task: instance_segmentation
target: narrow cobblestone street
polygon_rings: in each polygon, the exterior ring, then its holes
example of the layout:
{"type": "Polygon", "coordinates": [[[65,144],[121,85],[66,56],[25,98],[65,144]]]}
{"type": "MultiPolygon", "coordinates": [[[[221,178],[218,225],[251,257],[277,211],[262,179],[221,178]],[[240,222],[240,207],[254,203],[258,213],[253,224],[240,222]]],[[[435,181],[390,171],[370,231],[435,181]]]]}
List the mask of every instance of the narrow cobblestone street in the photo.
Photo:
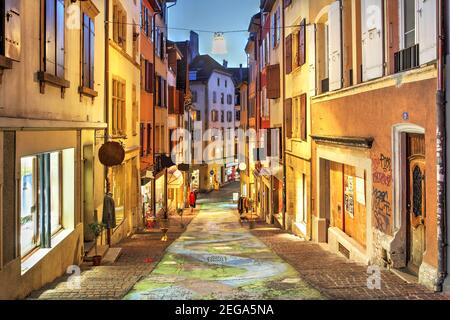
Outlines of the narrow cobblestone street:
{"type": "Polygon", "coordinates": [[[179,225],[178,217],[174,216],[168,243],[161,242],[159,230],[133,236],[121,243],[122,253],[116,263],[97,267],[83,266],[78,288],[74,288],[66,276],[31,294],[30,299],[116,299],[141,300],[254,299],[405,299],[422,300],[450,299],[446,295],[433,293],[420,285],[407,283],[389,271],[382,271],[381,290],[372,290],[367,287],[367,266],[351,262],[345,258],[329,252],[325,246],[308,242],[259,221],[253,230],[246,224],[240,225],[235,205],[232,201],[232,195],[238,185],[231,184],[219,192],[213,192],[200,198],[198,215],[185,217],[185,222],[190,223],[185,231],[179,225]]]}

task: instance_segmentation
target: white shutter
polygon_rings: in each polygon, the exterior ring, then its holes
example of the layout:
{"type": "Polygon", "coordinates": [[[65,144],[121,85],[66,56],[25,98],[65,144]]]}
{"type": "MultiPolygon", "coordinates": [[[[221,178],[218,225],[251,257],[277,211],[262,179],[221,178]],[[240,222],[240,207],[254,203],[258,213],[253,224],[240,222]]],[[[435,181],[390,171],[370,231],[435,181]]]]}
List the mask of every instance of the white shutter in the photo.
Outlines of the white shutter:
{"type": "Polygon", "coordinates": [[[5,56],[11,59],[18,61],[20,60],[21,46],[21,28],[20,5],[20,0],[6,0],[5,3],[5,56]]]}
{"type": "Polygon", "coordinates": [[[329,85],[330,91],[337,90],[342,88],[342,63],[341,40],[341,8],[340,1],[335,1],[330,5],[329,12],[329,53],[328,51],[329,59],[329,85]]]}
{"type": "Polygon", "coordinates": [[[317,92],[316,81],[316,25],[312,24],[307,26],[307,37],[306,41],[308,44],[308,58],[307,56],[309,67],[309,90],[310,96],[315,96],[317,92]]]}
{"type": "Polygon", "coordinates": [[[420,61],[421,65],[437,59],[437,25],[436,21],[437,17],[437,7],[436,0],[418,0],[418,35],[419,39],[420,61]]]}
{"type": "Polygon", "coordinates": [[[383,29],[382,0],[362,0],[362,43],[363,81],[373,80],[372,79],[383,77],[383,29]]]}

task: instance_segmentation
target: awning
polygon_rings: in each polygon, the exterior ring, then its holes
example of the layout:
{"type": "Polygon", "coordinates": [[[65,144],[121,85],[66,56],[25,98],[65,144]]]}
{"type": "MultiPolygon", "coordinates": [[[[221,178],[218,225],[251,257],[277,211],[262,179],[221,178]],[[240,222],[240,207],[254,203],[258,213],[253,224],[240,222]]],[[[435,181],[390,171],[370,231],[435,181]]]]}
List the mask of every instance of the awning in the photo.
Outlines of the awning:
{"type": "Polygon", "coordinates": [[[168,188],[175,189],[177,189],[183,186],[184,182],[184,180],[182,172],[178,170],[179,169],[175,166],[169,169],[168,170],[168,188]]]}

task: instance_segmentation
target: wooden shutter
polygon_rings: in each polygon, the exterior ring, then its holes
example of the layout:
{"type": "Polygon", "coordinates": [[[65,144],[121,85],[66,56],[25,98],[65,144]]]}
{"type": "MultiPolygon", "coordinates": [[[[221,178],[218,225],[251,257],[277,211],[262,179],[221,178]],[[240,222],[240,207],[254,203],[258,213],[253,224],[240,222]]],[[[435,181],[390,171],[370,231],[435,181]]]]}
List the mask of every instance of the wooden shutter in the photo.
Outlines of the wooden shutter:
{"type": "Polygon", "coordinates": [[[65,7],[64,0],[57,0],[56,5],[56,61],[57,65],[56,74],[57,77],[64,78],[65,52],[65,7]]]}
{"type": "Polygon", "coordinates": [[[292,98],[290,98],[285,100],[285,114],[286,132],[286,137],[290,139],[291,139],[293,135],[292,119],[292,102],[293,102],[292,98]]]}
{"type": "Polygon", "coordinates": [[[301,128],[301,137],[300,135],[301,140],[306,141],[307,141],[307,96],[306,94],[302,94],[300,98],[300,108],[301,128]]]}
{"type": "Polygon", "coordinates": [[[169,86],[168,91],[169,98],[168,105],[168,110],[169,114],[174,114],[175,112],[175,87],[171,86],[169,86]]]}
{"type": "Polygon", "coordinates": [[[268,157],[272,157],[272,128],[271,130],[270,128],[266,130],[266,154],[268,157]]]}
{"type": "Polygon", "coordinates": [[[276,99],[280,98],[280,66],[281,65],[277,64],[275,65],[271,65],[267,67],[267,98],[270,99],[276,99]]]}
{"type": "Polygon", "coordinates": [[[383,75],[383,11],[382,0],[362,0],[361,14],[362,14],[361,20],[362,24],[362,49],[363,75],[363,81],[366,81],[382,77],[383,75]]]}
{"type": "Polygon", "coordinates": [[[95,26],[94,22],[91,18],[90,21],[90,48],[89,52],[90,72],[90,77],[89,82],[91,90],[92,89],[94,89],[94,79],[95,79],[94,75],[95,67],[94,69],[95,63],[95,26]]]}
{"type": "Polygon", "coordinates": [[[83,72],[82,76],[83,80],[83,86],[85,87],[89,87],[89,81],[90,83],[89,74],[90,70],[89,65],[89,60],[90,34],[90,27],[89,18],[85,13],[83,16],[83,72]]]}
{"type": "Polygon", "coordinates": [[[425,64],[434,60],[437,58],[437,25],[436,21],[437,17],[437,0],[418,0],[418,27],[419,49],[420,50],[419,59],[420,65],[425,64]]]}
{"type": "Polygon", "coordinates": [[[298,64],[299,66],[303,66],[306,62],[306,19],[303,19],[300,26],[300,30],[298,34],[298,64]]]}
{"type": "Polygon", "coordinates": [[[147,61],[148,67],[148,75],[149,89],[149,93],[153,93],[155,92],[154,87],[154,64],[150,62],[147,61]]]}
{"type": "Polygon", "coordinates": [[[335,1],[330,5],[328,14],[329,20],[329,53],[328,51],[329,59],[329,87],[331,91],[341,89],[342,87],[342,46],[341,23],[341,17],[342,15],[340,1],[335,1]]]}
{"type": "Polygon", "coordinates": [[[286,43],[286,55],[285,59],[286,69],[286,74],[290,74],[292,71],[292,41],[293,37],[292,34],[289,34],[286,39],[285,41],[286,43]]]}
{"type": "Polygon", "coordinates": [[[307,40],[309,44],[308,46],[309,76],[309,89],[310,89],[309,93],[311,96],[315,96],[317,92],[316,71],[316,28],[315,24],[307,26],[307,40]]]}
{"type": "Polygon", "coordinates": [[[18,61],[20,60],[21,48],[21,27],[20,4],[20,0],[5,0],[5,11],[6,15],[4,25],[5,23],[5,44],[4,42],[5,50],[5,56],[11,59],[18,61]]]}
{"type": "Polygon", "coordinates": [[[56,13],[55,0],[46,0],[45,5],[45,72],[55,75],[56,73],[56,30],[55,19],[56,13]]]}

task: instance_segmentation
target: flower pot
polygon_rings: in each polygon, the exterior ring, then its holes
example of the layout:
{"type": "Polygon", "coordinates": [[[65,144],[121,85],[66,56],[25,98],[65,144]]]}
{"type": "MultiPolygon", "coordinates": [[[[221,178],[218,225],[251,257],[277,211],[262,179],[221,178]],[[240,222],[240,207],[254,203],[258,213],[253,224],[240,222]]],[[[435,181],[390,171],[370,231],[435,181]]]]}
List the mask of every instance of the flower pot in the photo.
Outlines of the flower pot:
{"type": "Polygon", "coordinates": [[[100,266],[101,264],[102,256],[98,255],[97,255],[93,257],[93,266],[100,266]]]}
{"type": "Polygon", "coordinates": [[[168,241],[168,237],[167,234],[170,226],[170,222],[169,219],[160,219],[159,221],[160,229],[163,234],[161,241],[166,242],[168,241]]]}

